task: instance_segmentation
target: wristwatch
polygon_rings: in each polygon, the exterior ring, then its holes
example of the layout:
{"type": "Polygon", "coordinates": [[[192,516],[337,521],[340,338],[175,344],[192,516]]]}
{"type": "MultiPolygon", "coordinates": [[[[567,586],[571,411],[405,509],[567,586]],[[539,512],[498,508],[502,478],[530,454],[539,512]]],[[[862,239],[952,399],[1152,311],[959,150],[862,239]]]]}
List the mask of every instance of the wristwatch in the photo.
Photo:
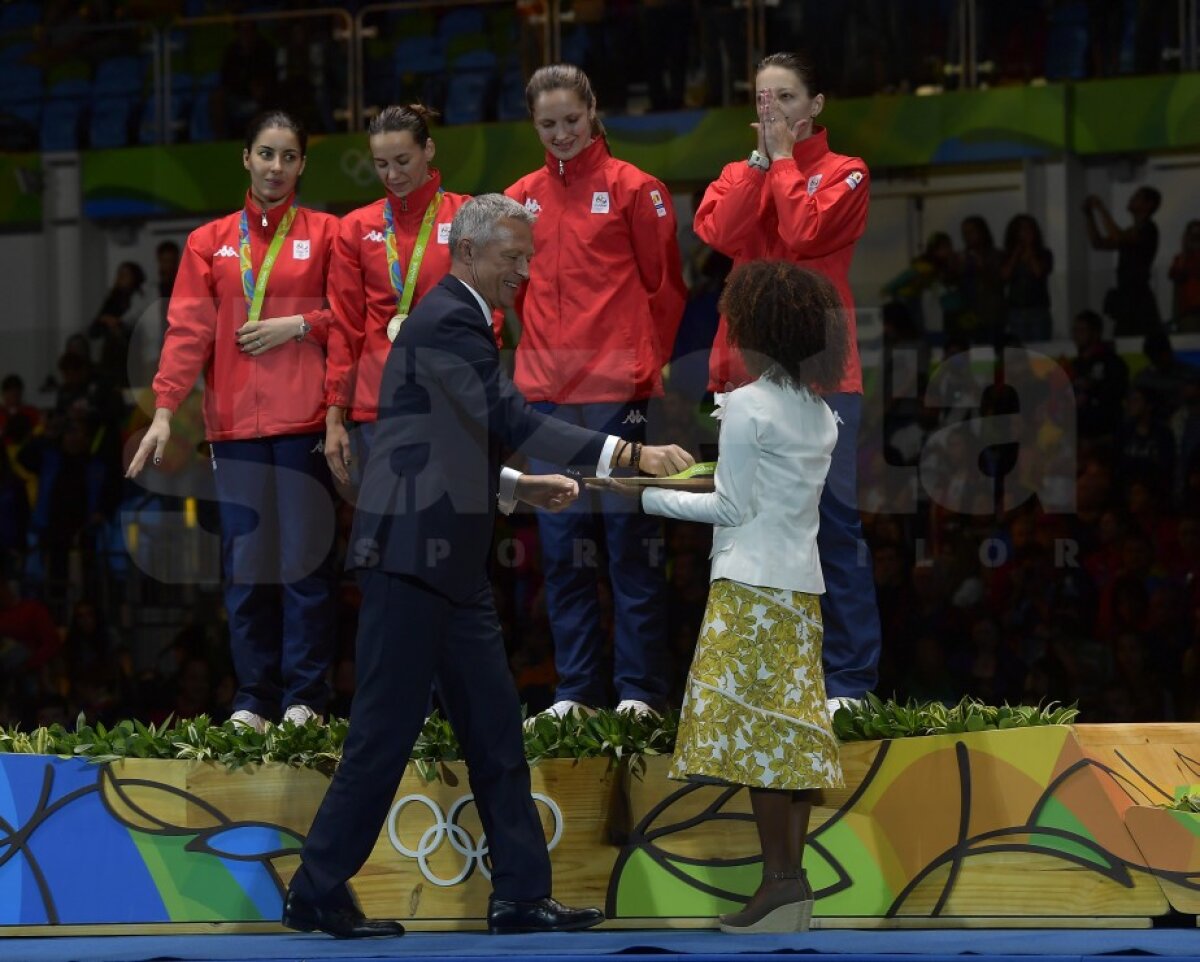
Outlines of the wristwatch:
{"type": "Polygon", "coordinates": [[[297,341],[302,341],[311,330],[311,325],[301,316],[299,327],[299,332],[294,339],[297,341]]]}
{"type": "Polygon", "coordinates": [[[747,161],[749,166],[763,171],[769,171],[771,164],[770,159],[759,152],[756,149],[751,152],[747,161]]]}

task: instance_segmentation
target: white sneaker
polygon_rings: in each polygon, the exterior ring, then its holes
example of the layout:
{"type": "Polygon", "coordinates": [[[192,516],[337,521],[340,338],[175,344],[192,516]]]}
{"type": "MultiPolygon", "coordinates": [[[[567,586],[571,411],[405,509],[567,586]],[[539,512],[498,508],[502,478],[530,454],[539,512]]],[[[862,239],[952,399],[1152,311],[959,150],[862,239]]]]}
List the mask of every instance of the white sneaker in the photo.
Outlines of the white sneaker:
{"type": "Polygon", "coordinates": [[[644,719],[652,717],[659,717],[660,713],[655,710],[647,703],[643,701],[635,699],[624,699],[617,704],[615,711],[618,713],[628,713],[639,719],[644,719]]]}
{"type": "Polygon", "coordinates": [[[827,712],[830,719],[832,721],[838,710],[842,708],[856,709],[861,707],[864,701],[863,699],[841,696],[827,699],[827,712]]]}
{"type": "Polygon", "coordinates": [[[547,717],[559,719],[573,713],[585,718],[594,714],[596,710],[575,700],[559,700],[543,711],[526,719],[525,728],[532,728],[538,718],[547,717]]]}
{"type": "Polygon", "coordinates": [[[287,721],[298,727],[313,722],[319,725],[322,721],[321,716],[308,706],[300,704],[296,704],[288,707],[284,713],[283,717],[283,721],[287,721]]]}
{"type": "Polygon", "coordinates": [[[264,733],[270,724],[266,718],[248,710],[237,710],[230,716],[230,720],[234,725],[249,728],[260,734],[264,733]]]}

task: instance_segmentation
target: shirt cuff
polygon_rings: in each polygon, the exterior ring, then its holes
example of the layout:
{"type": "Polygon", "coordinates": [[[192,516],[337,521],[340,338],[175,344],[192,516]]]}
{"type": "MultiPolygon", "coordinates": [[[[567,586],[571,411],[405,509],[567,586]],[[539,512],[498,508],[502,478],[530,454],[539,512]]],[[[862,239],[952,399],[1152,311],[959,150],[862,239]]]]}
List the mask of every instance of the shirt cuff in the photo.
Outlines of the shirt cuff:
{"type": "Polygon", "coordinates": [[[516,489],[517,484],[523,473],[509,467],[501,467],[497,498],[499,511],[505,515],[510,515],[515,509],[517,504],[516,489]]]}
{"type": "Polygon", "coordinates": [[[603,446],[596,473],[597,478],[607,478],[611,476],[612,468],[610,467],[613,454],[617,445],[622,439],[616,436],[610,435],[603,446]]]}

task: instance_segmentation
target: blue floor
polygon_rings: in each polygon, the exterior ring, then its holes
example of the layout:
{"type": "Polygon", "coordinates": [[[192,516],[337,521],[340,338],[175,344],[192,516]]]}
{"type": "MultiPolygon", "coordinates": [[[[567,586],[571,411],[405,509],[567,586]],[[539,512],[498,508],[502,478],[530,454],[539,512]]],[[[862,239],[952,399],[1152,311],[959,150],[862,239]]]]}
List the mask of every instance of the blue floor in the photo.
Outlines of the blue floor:
{"type": "Polygon", "coordinates": [[[983,930],[879,931],[827,930],[787,936],[731,936],[709,931],[623,931],[495,937],[479,934],[414,933],[398,939],[347,942],[316,935],[222,935],[0,938],[0,960],[16,962],[157,962],[162,959],[189,962],[239,962],[394,959],[431,960],[494,958],[573,962],[588,958],[615,957],[623,962],[681,956],[693,962],[802,955],[806,961],[827,958],[845,962],[857,958],[911,962],[973,956],[992,962],[1010,959],[1080,960],[1102,956],[1111,959],[1152,956],[1200,959],[1200,930],[1195,929],[994,931],[983,930]]]}

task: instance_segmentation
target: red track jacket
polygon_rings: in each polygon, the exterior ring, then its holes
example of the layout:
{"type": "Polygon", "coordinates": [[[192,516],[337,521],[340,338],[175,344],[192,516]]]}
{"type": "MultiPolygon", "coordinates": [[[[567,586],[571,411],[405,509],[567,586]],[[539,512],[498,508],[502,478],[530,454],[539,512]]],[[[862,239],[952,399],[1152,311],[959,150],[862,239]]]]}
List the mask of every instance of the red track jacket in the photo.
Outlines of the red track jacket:
{"type": "MultiPolygon", "coordinates": [[[[338,222],[334,216],[300,207],[271,272],[261,314],[262,319],[301,314],[313,329],[302,342],[289,342],[256,358],[240,351],[235,335],[248,316],[238,257],[240,210],[198,228],[187,239],[168,309],[168,326],[153,387],[157,405],[174,411],[193,388],[201,371],[204,375],[204,420],[209,441],[243,439],[323,431],[325,412],[323,393],[326,345],[331,315],[326,305],[325,290],[330,253],[338,222]]],[[[267,225],[262,227],[262,210],[246,196],[253,266],[257,274],[277,227],[291,200],[267,211],[267,225]]]]}
{"type": "MultiPolygon", "coordinates": [[[[866,226],[870,175],[863,160],[830,152],[825,128],[816,126],[811,137],[796,144],[791,161],[778,159],[765,173],[741,161],[726,165],[718,181],[709,186],[695,215],[694,232],[710,246],[732,258],[735,266],[756,259],[787,260],[823,274],[834,284],[845,305],[851,348],[840,392],[862,393],[862,376],[857,344],[854,304],[847,276],[855,245],[866,226]]],[[[710,390],[721,391],[744,384],[750,379],[739,351],[729,344],[726,318],[721,318],[710,361],[710,390]]]]}
{"type": "MultiPolygon", "coordinates": [[[[402,277],[406,277],[410,258],[428,205],[441,184],[440,171],[430,168],[431,179],[404,198],[391,195],[344,215],[333,249],[328,288],[334,322],[330,333],[325,384],[325,403],[350,409],[349,414],[354,421],[376,421],[383,367],[391,346],[386,327],[397,311],[397,297],[389,276],[385,241],[384,202],[392,205],[402,277]]],[[[436,215],[418,275],[411,310],[450,270],[449,227],[456,213],[471,197],[445,191],[436,215]]]]}
{"type": "Polygon", "coordinates": [[[537,214],[530,281],[518,296],[517,310],[522,322],[522,336],[517,348],[514,382],[528,400],[562,403],[622,402],[662,395],[662,367],[669,361],[686,299],[672,201],[663,184],[632,165],[609,156],[604,140],[598,139],[576,157],[562,164],[548,153],[545,166],[515,182],[505,193],[537,214]]]}

